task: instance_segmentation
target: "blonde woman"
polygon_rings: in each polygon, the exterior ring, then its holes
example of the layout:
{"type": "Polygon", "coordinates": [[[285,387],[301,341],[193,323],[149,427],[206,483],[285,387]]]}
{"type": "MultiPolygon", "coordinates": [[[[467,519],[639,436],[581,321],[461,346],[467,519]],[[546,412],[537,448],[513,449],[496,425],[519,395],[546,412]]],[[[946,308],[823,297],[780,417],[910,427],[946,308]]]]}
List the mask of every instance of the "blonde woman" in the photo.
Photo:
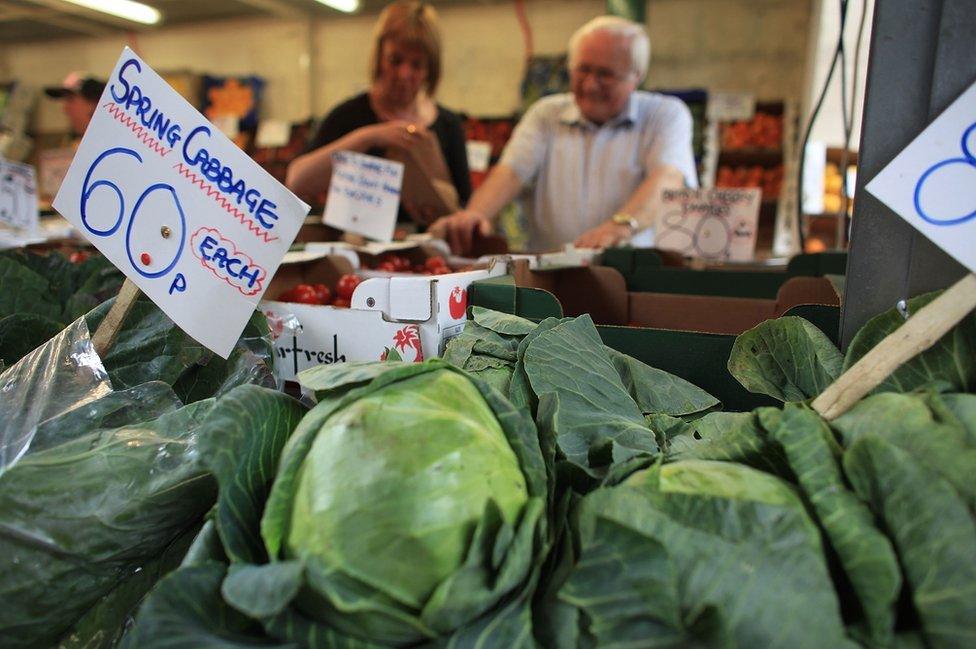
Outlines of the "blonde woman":
{"type": "Polygon", "coordinates": [[[371,84],[368,90],[339,104],[324,119],[304,153],[289,164],[286,185],[298,195],[313,196],[326,190],[332,173],[331,154],[342,149],[380,156],[389,148],[409,148],[429,131],[436,135],[461,204],[465,204],[471,192],[462,124],[458,116],[435,102],[434,97],[441,75],[441,42],[436,12],[430,5],[412,0],[402,0],[386,6],[375,27],[370,60],[371,84]]]}

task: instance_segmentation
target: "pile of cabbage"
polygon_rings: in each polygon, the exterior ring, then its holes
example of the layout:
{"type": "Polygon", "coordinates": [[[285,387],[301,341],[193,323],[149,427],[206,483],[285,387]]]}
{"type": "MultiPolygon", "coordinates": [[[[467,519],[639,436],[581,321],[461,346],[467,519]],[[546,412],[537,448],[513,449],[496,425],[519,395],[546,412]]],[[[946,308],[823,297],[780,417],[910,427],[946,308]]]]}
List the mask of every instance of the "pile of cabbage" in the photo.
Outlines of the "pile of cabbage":
{"type": "MultiPolygon", "coordinates": [[[[157,583],[124,631],[125,647],[558,647],[969,647],[976,636],[976,394],[976,319],[971,316],[932,348],[905,365],[845,415],[827,423],[807,404],[902,321],[896,312],[871,320],[843,356],[821,331],[797,317],[772,320],[739,337],[728,369],[747,389],[769,396],[769,405],[750,412],[723,412],[717,399],[688,382],[605,347],[589,316],[533,322],[476,307],[463,334],[452,341],[444,357],[413,365],[397,361],[320,366],[299,375],[306,392],[315,396],[312,408],[269,388],[246,384],[221,392],[195,430],[200,467],[216,482],[217,499],[178,567],[157,583]]],[[[924,295],[909,306],[913,312],[933,297],[924,295]]]]}

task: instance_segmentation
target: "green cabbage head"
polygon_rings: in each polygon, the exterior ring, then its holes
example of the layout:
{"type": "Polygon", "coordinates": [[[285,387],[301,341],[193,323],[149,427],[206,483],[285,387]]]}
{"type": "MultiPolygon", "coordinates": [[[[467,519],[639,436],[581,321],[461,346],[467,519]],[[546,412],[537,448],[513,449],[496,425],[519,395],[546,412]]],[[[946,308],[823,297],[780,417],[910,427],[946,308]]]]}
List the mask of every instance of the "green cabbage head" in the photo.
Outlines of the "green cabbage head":
{"type": "Polygon", "coordinates": [[[272,635],[302,643],[309,633],[331,634],[339,647],[345,642],[366,641],[389,647],[434,642],[468,633],[476,637],[506,619],[527,625],[530,582],[534,581],[543,539],[546,489],[545,470],[534,425],[492,388],[441,361],[417,365],[392,363],[371,366],[364,378],[355,364],[320,373],[310,380],[325,381],[318,406],[308,413],[285,448],[261,527],[271,566],[300,576],[289,604],[264,622],[272,635]]]}

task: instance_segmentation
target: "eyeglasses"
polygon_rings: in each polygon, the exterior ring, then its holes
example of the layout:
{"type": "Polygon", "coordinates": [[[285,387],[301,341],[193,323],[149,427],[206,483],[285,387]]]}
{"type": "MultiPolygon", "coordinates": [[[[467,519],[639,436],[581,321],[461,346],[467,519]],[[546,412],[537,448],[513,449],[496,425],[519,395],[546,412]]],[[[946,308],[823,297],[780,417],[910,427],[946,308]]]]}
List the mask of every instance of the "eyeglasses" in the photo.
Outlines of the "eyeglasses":
{"type": "Polygon", "coordinates": [[[584,64],[575,66],[570,69],[571,74],[582,78],[589,77],[593,77],[600,85],[609,85],[622,82],[630,77],[634,73],[630,71],[621,74],[608,68],[598,67],[593,67],[584,64]]]}

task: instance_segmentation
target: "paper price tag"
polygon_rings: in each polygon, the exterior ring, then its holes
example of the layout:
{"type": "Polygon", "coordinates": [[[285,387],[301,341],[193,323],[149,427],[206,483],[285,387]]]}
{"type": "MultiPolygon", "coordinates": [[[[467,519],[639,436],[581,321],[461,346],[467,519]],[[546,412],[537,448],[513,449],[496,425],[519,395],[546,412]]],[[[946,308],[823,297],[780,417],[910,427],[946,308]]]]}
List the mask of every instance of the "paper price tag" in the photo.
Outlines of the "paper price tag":
{"type": "Polygon", "coordinates": [[[976,272],[976,83],[970,87],[879,173],[866,188],[939,247],[972,271],[976,272]]]}
{"type": "Polygon", "coordinates": [[[468,141],[466,144],[467,157],[469,169],[476,172],[482,172],[487,171],[490,165],[491,149],[491,143],[484,141],[468,141]]]}
{"type": "Polygon", "coordinates": [[[228,356],[310,209],[239,149],[127,47],[113,70],[90,124],[52,205],[188,334],[224,358],[228,356]]]}
{"type": "Polygon", "coordinates": [[[29,236],[37,232],[38,228],[38,213],[36,176],[34,166],[8,161],[0,158],[0,223],[29,236]]]}
{"type": "Polygon", "coordinates": [[[751,120],[755,114],[755,95],[743,92],[709,92],[706,109],[709,118],[714,121],[742,121],[751,120]]]}
{"type": "Polygon", "coordinates": [[[291,124],[283,120],[265,119],[259,123],[255,137],[255,146],[264,148],[281,147],[287,145],[291,136],[291,124]]]}
{"type": "Polygon", "coordinates": [[[327,225],[380,241],[391,241],[395,228],[404,171],[404,164],[369,155],[346,151],[337,151],[332,156],[333,170],[323,221],[327,225]]]}
{"type": "Polygon", "coordinates": [[[714,260],[745,261],[752,259],[755,251],[758,218],[761,199],[761,190],[754,188],[740,189],[685,190],[666,190],[662,197],[662,210],[658,221],[655,244],[658,248],[678,251],[687,256],[714,260]]]}

